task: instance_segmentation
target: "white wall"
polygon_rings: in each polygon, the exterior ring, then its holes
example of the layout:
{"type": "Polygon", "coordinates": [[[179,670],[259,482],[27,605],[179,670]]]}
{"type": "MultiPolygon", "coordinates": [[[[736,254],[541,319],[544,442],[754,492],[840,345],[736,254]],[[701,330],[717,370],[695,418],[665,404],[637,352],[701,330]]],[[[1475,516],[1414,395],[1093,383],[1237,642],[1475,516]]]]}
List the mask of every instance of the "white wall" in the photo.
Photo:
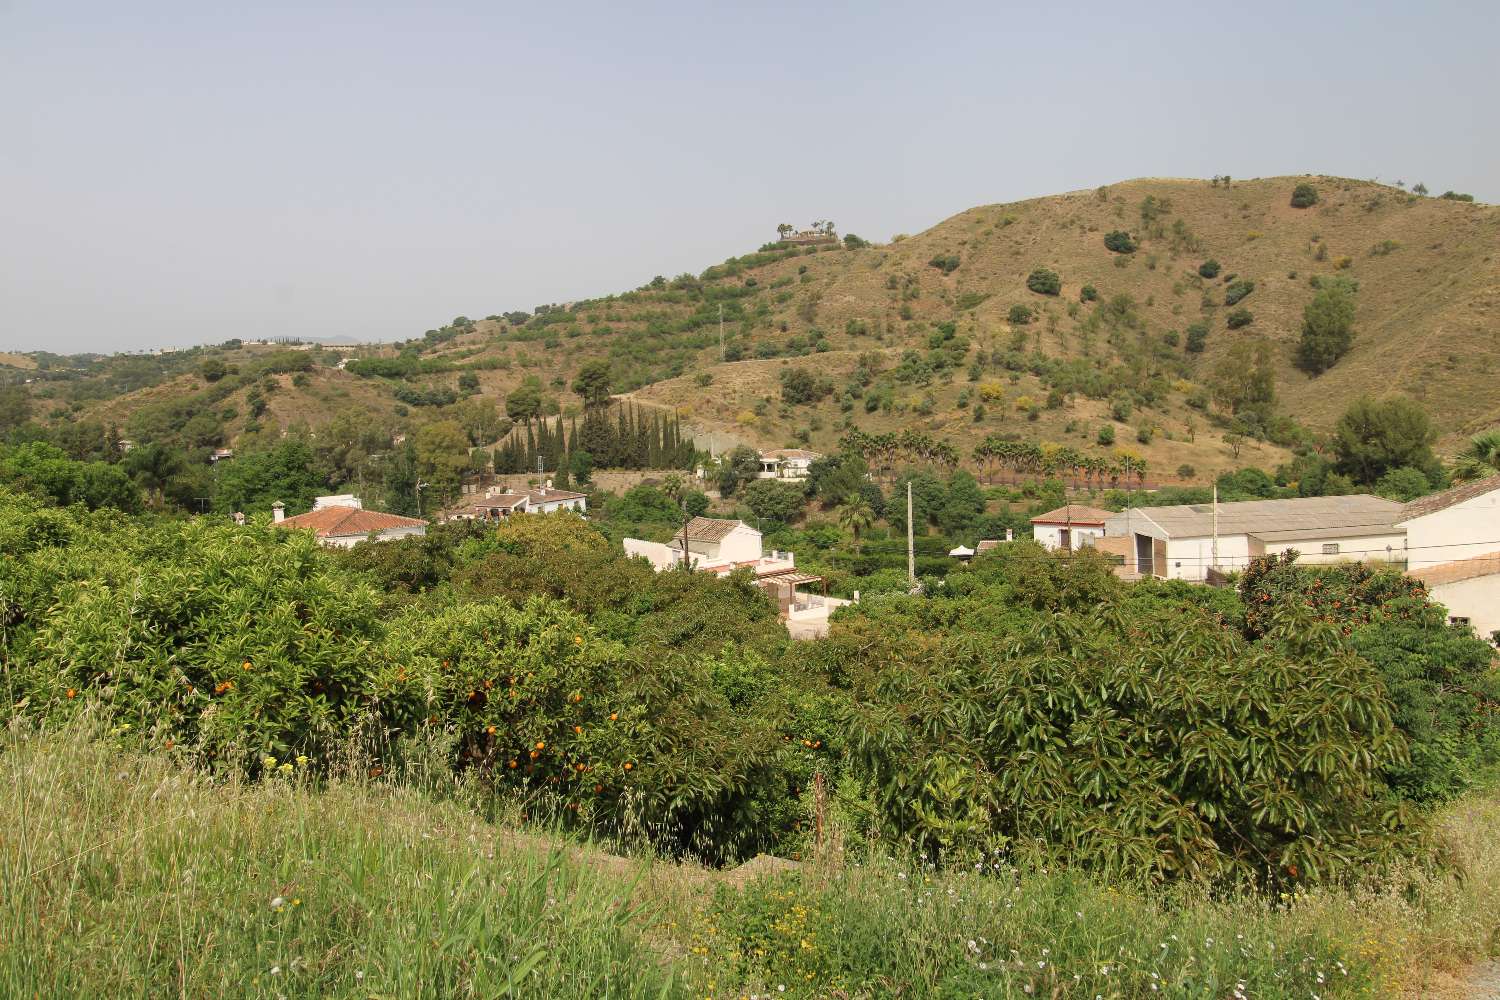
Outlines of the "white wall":
{"type": "MultiPolygon", "coordinates": [[[[425,535],[426,527],[422,525],[389,529],[375,535],[374,540],[378,542],[388,541],[408,537],[425,535]]],[[[320,543],[326,547],[350,548],[371,538],[368,534],[329,536],[320,539],[320,543]]]]}
{"type": "Polygon", "coordinates": [[[1400,561],[1406,557],[1407,539],[1402,533],[1358,537],[1302,540],[1291,542],[1266,543],[1265,550],[1266,555],[1277,554],[1293,549],[1299,552],[1298,562],[1304,564],[1322,564],[1359,561],[1373,562],[1400,561]],[[1339,553],[1324,554],[1322,550],[1324,543],[1339,545],[1339,553]]]}
{"type": "MultiPolygon", "coordinates": [[[[1062,549],[1061,534],[1063,526],[1052,524],[1033,524],[1033,539],[1049,550],[1062,549]]],[[[1075,551],[1089,544],[1095,539],[1105,535],[1103,527],[1072,525],[1071,530],[1071,548],[1075,551]]]]}
{"type": "Polygon", "coordinates": [[[1252,558],[1260,554],[1258,545],[1252,543],[1247,534],[1220,535],[1217,547],[1217,559],[1215,563],[1213,537],[1209,536],[1168,540],[1166,555],[1167,578],[1199,582],[1205,579],[1209,568],[1216,564],[1222,572],[1231,572],[1245,569],[1252,558]]]}
{"type": "Polygon", "coordinates": [[[1414,570],[1500,550],[1500,489],[1405,523],[1409,555],[1408,570],[1414,570]]]}
{"type": "Polygon", "coordinates": [[[717,559],[734,562],[760,559],[762,555],[761,533],[742,524],[734,529],[718,543],[717,559]]]}
{"type": "Polygon", "coordinates": [[[1450,616],[1467,617],[1477,635],[1487,640],[1493,632],[1500,628],[1500,573],[1429,587],[1429,594],[1433,600],[1446,606],[1450,616]]]}
{"type": "Polygon", "coordinates": [[[679,556],[681,551],[665,544],[626,537],[623,541],[624,551],[628,558],[638,556],[648,560],[658,572],[671,568],[675,563],[674,550],[679,556]]]}

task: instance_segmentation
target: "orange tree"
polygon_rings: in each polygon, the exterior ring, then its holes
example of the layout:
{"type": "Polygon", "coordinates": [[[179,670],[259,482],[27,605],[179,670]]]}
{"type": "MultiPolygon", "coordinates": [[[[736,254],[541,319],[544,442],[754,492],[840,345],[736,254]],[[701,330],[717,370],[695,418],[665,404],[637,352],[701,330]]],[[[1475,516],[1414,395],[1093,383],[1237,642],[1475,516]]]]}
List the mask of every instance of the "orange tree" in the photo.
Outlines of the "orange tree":
{"type": "Polygon", "coordinates": [[[1279,881],[1340,877],[1401,849],[1410,823],[1400,807],[1384,799],[1381,768],[1404,761],[1407,752],[1378,673],[1351,650],[1337,628],[1287,611],[1272,624],[1275,642],[1250,644],[1215,609],[1180,599],[1170,589],[1129,589],[1079,557],[1045,571],[1032,553],[989,555],[933,597],[882,597],[841,621],[811,664],[850,694],[845,749],[867,783],[887,838],[907,837],[926,854],[965,857],[995,848],[1100,870],[1162,878],[1186,875],[1234,876],[1279,881]]]}

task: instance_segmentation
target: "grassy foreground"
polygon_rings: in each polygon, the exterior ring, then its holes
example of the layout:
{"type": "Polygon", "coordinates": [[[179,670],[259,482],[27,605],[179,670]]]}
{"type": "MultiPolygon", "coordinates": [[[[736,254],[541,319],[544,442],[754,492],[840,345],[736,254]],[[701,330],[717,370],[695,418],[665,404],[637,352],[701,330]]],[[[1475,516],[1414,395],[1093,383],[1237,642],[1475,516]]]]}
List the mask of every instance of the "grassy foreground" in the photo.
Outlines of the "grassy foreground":
{"type": "Polygon", "coordinates": [[[1018,872],[997,862],[980,871],[922,872],[886,859],[863,865],[829,863],[754,879],[659,861],[630,861],[480,820],[450,796],[441,802],[408,788],[356,779],[312,783],[296,769],[261,784],[206,776],[164,754],[142,756],[95,739],[10,734],[0,755],[0,996],[497,997],[775,996],[1338,997],[1432,994],[1443,973],[1500,948],[1500,793],[1469,797],[1440,817],[1458,877],[1407,872],[1358,891],[1319,891],[1275,904],[1243,897],[1215,901],[1190,890],[1146,894],[1064,873],[1018,872]]]}

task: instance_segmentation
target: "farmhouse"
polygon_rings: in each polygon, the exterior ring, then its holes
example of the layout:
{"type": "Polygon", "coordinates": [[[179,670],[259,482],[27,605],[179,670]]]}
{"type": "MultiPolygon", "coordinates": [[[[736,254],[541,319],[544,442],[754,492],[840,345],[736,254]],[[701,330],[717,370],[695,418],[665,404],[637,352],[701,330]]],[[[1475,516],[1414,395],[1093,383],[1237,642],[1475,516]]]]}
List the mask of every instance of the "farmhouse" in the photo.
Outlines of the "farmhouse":
{"type": "Polygon", "coordinates": [[[285,505],[278,501],[273,506],[273,524],[277,527],[292,530],[311,530],[323,546],[348,548],[366,540],[383,541],[426,534],[427,521],[381,512],[364,510],[361,501],[351,494],[317,497],[312,511],[292,517],[285,517],[285,505]]]}
{"type": "Polygon", "coordinates": [[[1068,504],[1032,518],[1033,538],[1047,549],[1070,553],[1084,547],[1092,547],[1097,540],[1105,535],[1105,525],[1113,512],[1084,505],[1068,504]]]}
{"type": "Polygon", "coordinates": [[[561,510],[571,510],[582,514],[586,512],[586,498],[584,494],[553,488],[550,484],[540,488],[513,491],[503,487],[492,487],[481,494],[470,494],[459,503],[440,512],[438,518],[441,523],[457,520],[476,520],[497,521],[504,520],[517,513],[551,513],[561,510]]]}
{"type": "Polygon", "coordinates": [[[626,554],[647,559],[658,572],[674,569],[686,564],[695,570],[725,576],[736,570],[749,570],[790,628],[800,624],[826,629],[827,616],[831,608],[850,602],[826,596],[826,584],[822,577],[797,570],[793,553],[775,550],[765,556],[762,545],[762,534],[742,521],[698,516],[691,519],[670,543],[658,543],[629,538],[622,540],[626,554]],[[798,589],[816,583],[823,593],[806,593],[798,589]]]}
{"type": "Polygon", "coordinates": [[[1431,598],[1447,607],[1451,622],[1470,626],[1480,637],[1496,641],[1500,628],[1500,475],[1450,489],[1406,504],[1399,523],[1406,531],[1409,574],[1425,583],[1431,598]]]}
{"type": "Polygon", "coordinates": [[[1406,558],[1406,531],[1397,524],[1405,508],[1400,503],[1369,495],[1357,495],[1131,508],[1108,516],[1105,526],[1106,539],[1096,540],[1096,547],[1124,558],[1123,575],[1205,582],[1217,572],[1226,573],[1245,569],[1254,558],[1297,549],[1305,563],[1324,563],[1345,560],[1404,562],[1406,558]]]}
{"type": "Polygon", "coordinates": [[[775,479],[799,481],[807,478],[811,464],[823,456],[818,453],[801,449],[778,449],[760,453],[761,468],[758,474],[758,479],[775,479]]]}

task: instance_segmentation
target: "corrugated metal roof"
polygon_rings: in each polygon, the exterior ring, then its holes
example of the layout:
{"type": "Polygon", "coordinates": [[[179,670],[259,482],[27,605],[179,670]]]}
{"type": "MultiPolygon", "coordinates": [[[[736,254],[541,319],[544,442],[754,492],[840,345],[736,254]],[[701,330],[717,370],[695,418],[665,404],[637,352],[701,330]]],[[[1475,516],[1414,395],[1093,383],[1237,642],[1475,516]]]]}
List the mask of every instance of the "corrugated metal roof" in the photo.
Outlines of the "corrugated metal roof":
{"type": "MultiPolygon", "coordinates": [[[[1220,535],[1254,534],[1263,538],[1272,533],[1291,532],[1317,533],[1331,530],[1360,529],[1359,534],[1376,534],[1392,531],[1404,507],[1400,503],[1369,495],[1300,498],[1222,503],[1218,505],[1218,531],[1220,535]]],[[[1210,503],[1136,508],[1110,516],[1109,526],[1123,528],[1130,518],[1145,517],[1173,537],[1204,537],[1214,533],[1213,507],[1210,503]]]]}

